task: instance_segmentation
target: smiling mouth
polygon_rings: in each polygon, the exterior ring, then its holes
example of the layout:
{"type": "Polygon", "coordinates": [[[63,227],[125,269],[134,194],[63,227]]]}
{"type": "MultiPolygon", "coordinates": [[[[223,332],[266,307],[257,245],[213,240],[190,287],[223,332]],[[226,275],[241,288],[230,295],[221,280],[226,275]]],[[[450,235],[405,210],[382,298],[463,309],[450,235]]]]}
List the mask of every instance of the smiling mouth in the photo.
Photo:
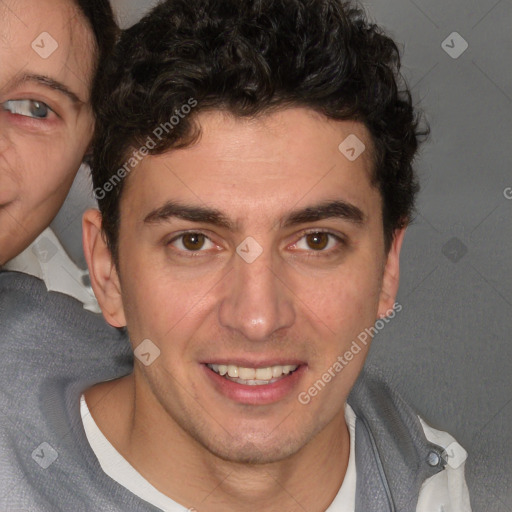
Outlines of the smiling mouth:
{"type": "Polygon", "coordinates": [[[298,369],[299,365],[278,365],[260,368],[252,368],[242,367],[232,364],[226,365],[220,364],[206,364],[214,372],[230,381],[243,385],[252,386],[259,386],[271,384],[285,378],[298,369]]]}

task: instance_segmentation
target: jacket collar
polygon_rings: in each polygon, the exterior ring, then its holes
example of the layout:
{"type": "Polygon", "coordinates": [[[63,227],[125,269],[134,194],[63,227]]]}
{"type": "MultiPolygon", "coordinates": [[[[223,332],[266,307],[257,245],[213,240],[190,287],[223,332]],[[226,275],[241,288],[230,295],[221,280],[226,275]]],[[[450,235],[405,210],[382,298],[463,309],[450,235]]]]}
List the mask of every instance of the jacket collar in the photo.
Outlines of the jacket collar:
{"type": "Polygon", "coordinates": [[[443,457],[443,449],[427,440],[418,417],[397,393],[392,390],[384,377],[376,368],[369,366],[364,369],[349,395],[348,402],[356,414],[355,450],[357,473],[355,512],[415,512],[421,486],[426,480],[444,469],[446,462],[443,457]]]}

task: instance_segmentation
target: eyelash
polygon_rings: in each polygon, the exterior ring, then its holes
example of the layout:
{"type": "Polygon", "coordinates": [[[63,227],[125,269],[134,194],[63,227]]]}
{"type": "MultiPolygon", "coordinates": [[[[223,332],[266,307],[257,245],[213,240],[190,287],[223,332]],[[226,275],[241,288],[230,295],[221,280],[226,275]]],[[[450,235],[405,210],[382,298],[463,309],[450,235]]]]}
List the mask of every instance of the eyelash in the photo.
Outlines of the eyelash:
{"type": "MultiPolygon", "coordinates": [[[[328,235],[336,241],[337,245],[333,248],[326,250],[303,250],[299,249],[300,252],[307,252],[309,257],[325,257],[339,253],[342,250],[347,246],[347,241],[343,236],[337,235],[328,230],[316,229],[302,232],[297,241],[291,245],[296,245],[303,239],[309,235],[314,234],[319,234],[324,233],[328,235]]],[[[181,239],[183,244],[183,237],[187,235],[202,235],[212,244],[216,245],[208,235],[200,231],[186,231],[175,236],[166,243],[167,246],[172,246],[173,243],[181,239]]],[[[194,251],[183,249],[174,249],[185,257],[199,257],[200,253],[208,251],[200,249],[201,250],[194,251]]]]}

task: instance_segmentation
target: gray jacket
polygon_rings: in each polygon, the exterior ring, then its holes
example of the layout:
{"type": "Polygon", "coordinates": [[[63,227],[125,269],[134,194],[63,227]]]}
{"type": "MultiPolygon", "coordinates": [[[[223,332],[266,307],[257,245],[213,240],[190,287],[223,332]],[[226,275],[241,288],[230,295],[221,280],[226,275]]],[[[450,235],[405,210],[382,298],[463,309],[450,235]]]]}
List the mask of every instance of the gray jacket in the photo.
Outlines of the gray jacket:
{"type": "MultiPolygon", "coordinates": [[[[0,272],[0,350],[2,365],[0,372],[0,511],[5,512],[51,512],[60,511],[87,512],[96,511],[107,512],[154,511],[158,509],[129,492],[104,473],[87,441],[80,416],[79,401],[82,392],[96,383],[124,376],[133,370],[133,358],[127,338],[121,331],[107,326],[101,316],[85,311],[79,302],[61,293],[47,291],[43,282],[33,277],[14,272],[0,272]]],[[[357,512],[415,512],[421,485],[426,479],[443,470],[446,464],[442,448],[427,441],[418,417],[389,387],[377,371],[368,368],[361,374],[348,399],[356,415],[357,512]]]]}

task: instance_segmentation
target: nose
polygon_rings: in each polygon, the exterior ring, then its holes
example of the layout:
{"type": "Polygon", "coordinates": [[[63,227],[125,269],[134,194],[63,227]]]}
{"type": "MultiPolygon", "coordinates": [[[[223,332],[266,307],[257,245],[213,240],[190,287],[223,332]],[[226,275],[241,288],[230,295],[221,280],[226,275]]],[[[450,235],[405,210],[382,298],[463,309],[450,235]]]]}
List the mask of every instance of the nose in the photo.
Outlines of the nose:
{"type": "Polygon", "coordinates": [[[292,326],[295,320],[295,312],[292,299],[293,295],[286,285],[284,276],[280,274],[278,267],[272,268],[272,255],[264,252],[253,263],[248,263],[235,254],[234,267],[227,278],[225,292],[219,308],[219,321],[223,327],[236,331],[251,341],[264,341],[269,339],[275,332],[292,326]]]}

